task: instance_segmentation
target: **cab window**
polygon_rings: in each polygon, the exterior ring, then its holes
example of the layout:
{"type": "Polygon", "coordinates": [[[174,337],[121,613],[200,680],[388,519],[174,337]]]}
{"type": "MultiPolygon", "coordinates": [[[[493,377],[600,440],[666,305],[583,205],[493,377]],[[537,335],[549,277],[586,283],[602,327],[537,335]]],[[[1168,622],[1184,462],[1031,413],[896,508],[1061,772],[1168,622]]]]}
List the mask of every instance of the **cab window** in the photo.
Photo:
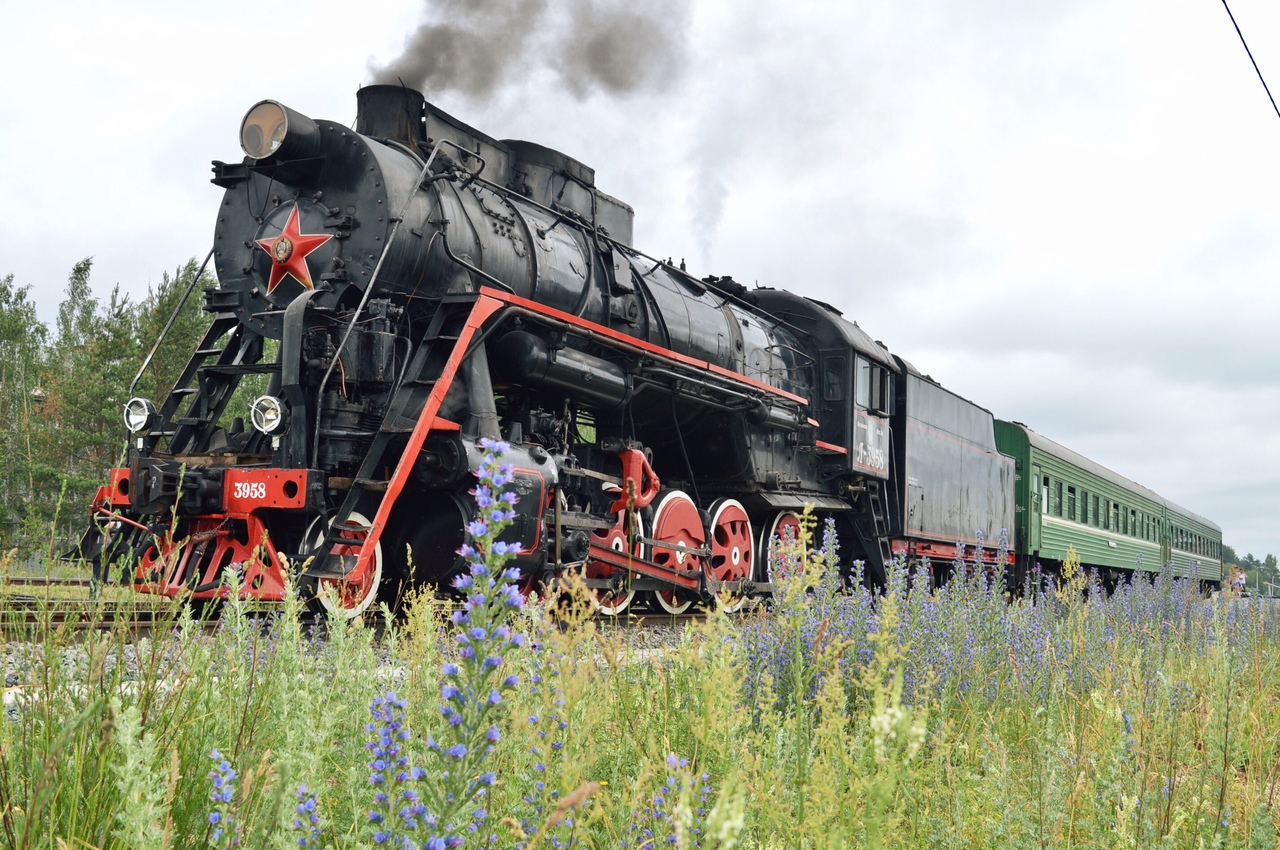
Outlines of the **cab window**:
{"type": "Polygon", "coordinates": [[[847,367],[845,357],[831,357],[824,360],[824,398],[829,401],[842,401],[846,398],[845,385],[847,367]]]}
{"type": "Polygon", "coordinates": [[[877,415],[888,416],[892,415],[894,407],[893,400],[893,373],[880,364],[872,364],[870,372],[870,393],[869,410],[877,415]]]}
{"type": "Polygon", "coordinates": [[[858,408],[865,409],[869,407],[871,398],[871,365],[866,358],[858,356],[856,360],[855,379],[855,402],[858,408]]]}

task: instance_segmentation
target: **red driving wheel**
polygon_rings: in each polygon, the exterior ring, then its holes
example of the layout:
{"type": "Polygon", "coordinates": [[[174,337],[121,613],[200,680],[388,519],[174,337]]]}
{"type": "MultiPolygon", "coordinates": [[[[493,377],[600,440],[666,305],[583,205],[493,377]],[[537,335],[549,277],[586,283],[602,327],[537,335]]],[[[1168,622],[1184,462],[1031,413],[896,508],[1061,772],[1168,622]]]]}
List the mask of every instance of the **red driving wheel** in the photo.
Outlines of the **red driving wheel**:
{"type": "Polygon", "coordinates": [[[758,551],[762,554],[759,575],[765,580],[770,580],[777,567],[781,567],[780,575],[803,570],[803,564],[798,554],[789,554],[794,548],[789,545],[799,540],[801,527],[799,515],[792,511],[783,511],[776,514],[769,526],[763,530],[758,551]]]}
{"type": "MultiPolygon", "coordinates": [[[[753,535],[750,520],[744,508],[738,501],[731,499],[721,499],[712,505],[710,526],[711,536],[711,554],[708,565],[711,576],[720,581],[750,580],[754,574],[754,550],[753,535]]],[[[735,612],[743,606],[747,597],[741,594],[721,595],[720,600],[726,611],[735,612]]]]}
{"type": "MultiPolygon", "coordinates": [[[[634,558],[642,557],[644,532],[642,520],[639,514],[633,511],[630,515],[634,522],[629,535],[627,527],[627,514],[626,510],[619,512],[617,521],[614,526],[604,531],[591,534],[593,543],[621,552],[629,552],[634,558]]],[[[598,611],[609,616],[615,616],[627,610],[636,595],[628,580],[622,588],[616,591],[605,588],[592,589],[592,603],[598,611]]],[[[597,579],[612,578],[620,571],[607,564],[589,560],[584,570],[584,577],[597,579]]]]}
{"type": "MultiPolygon", "coordinates": [[[[674,490],[668,492],[660,498],[654,512],[653,545],[650,560],[661,565],[684,571],[702,571],[703,559],[701,555],[661,545],[665,544],[694,549],[702,548],[706,539],[701,517],[692,499],[684,491],[674,490]]],[[[657,609],[670,614],[683,614],[693,603],[693,599],[673,590],[652,591],[650,601],[657,609]]]]}
{"type": "MultiPolygon", "coordinates": [[[[374,602],[381,582],[383,561],[380,541],[374,548],[373,560],[361,581],[351,582],[341,579],[322,578],[319,582],[320,588],[319,598],[326,609],[335,612],[348,619],[353,619],[364,613],[374,602]],[[333,588],[332,592],[325,592],[325,588],[333,588]]],[[[344,524],[338,541],[332,547],[331,554],[342,556],[358,556],[363,548],[358,545],[344,545],[341,540],[361,541],[367,538],[371,523],[362,513],[352,512],[344,524]]],[[[315,531],[309,534],[317,547],[321,541],[322,535],[314,522],[315,531]]]]}

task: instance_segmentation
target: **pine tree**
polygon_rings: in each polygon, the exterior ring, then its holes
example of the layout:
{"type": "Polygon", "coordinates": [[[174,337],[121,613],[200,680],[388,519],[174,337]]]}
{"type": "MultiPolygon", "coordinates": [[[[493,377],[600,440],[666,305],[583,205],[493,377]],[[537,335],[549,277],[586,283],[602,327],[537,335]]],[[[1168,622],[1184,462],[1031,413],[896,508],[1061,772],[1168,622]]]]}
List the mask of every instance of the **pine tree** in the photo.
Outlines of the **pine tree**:
{"type": "Polygon", "coordinates": [[[171,275],[166,272],[158,286],[148,290],[147,298],[139,304],[137,333],[146,354],[155,344],[189,288],[190,294],[139,380],[133,394],[153,400],[159,407],[186,365],[196,344],[204,335],[212,321],[212,316],[201,309],[201,289],[217,284],[212,275],[205,273],[193,288],[191,283],[200,269],[194,257],[171,275]]]}
{"type": "Polygon", "coordinates": [[[140,362],[136,307],[115,288],[105,306],[94,296],[88,280],[93,261],[87,258],[74,266],[56,319],[57,334],[47,360],[44,410],[40,423],[36,478],[45,482],[30,511],[48,523],[56,517],[66,535],[87,520],[84,511],[98,486],[106,480],[110,468],[118,461],[124,441],[121,411],[127,390],[140,362]]]}
{"type": "Polygon", "coordinates": [[[42,415],[45,392],[40,383],[41,361],[47,336],[47,327],[38,320],[34,303],[29,299],[30,286],[15,287],[13,275],[0,278],[0,450],[7,461],[0,466],[0,548],[6,550],[20,538],[23,527],[29,522],[31,505],[37,493],[35,471],[37,463],[32,440],[32,429],[42,415]]]}

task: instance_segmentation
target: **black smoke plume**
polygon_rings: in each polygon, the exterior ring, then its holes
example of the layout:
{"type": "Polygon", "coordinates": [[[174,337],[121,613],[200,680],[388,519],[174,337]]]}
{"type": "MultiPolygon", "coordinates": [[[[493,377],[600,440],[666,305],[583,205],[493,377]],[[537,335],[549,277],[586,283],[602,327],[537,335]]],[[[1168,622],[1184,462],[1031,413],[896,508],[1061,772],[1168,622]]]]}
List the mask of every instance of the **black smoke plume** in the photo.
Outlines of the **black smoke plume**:
{"type": "Polygon", "coordinates": [[[664,89],[678,79],[684,64],[688,10],[681,0],[570,0],[552,5],[546,0],[425,0],[426,21],[407,39],[403,53],[386,65],[370,67],[376,83],[402,83],[420,89],[430,97],[450,90],[480,98],[544,69],[552,71],[572,95],[581,99],[598,90],[617,95],[664,89]]]}

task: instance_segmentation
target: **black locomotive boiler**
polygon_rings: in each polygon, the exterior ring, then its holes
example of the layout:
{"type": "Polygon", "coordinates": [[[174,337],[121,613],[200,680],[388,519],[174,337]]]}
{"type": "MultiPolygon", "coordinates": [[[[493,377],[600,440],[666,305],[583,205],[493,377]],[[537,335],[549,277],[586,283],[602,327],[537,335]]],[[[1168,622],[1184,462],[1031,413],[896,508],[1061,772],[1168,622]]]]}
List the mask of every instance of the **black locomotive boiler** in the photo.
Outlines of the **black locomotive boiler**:
{"type": "Polygon", "coordinates": [[[269,99],[251,108],[240,127],[243,162],[215,162],[213,183],[223,189],[212,248],[219,285],[203,294],[213,324],[167,398],[128,402],[129,458],[99,491],[82,551],[99,559],[132,554],[135,586],[147,592],[211,599],[225,593],[225,572],[239,571],[244,595],[279,600],[291,570],[311,594],[324,584],[351,617],[405,583],[445,585],[463,566],[457,552],[474,508],[470,495],[482,437],[506,439],[520,497],[511,539],[521,545],[516,564],[531,584],[579,570],[605,612],[620,613],[639,597],[672,613],[716,597],[733,601],[768,592],[769,541],[795,527],[805,505],[838,526],[844,567],[863,559],[873,574],[894,551],[947,558],[966,545],[992,559],[999,530],[1013,527],[1013,461],[996,451],[991,415],[920,374],[826,304],[779,289],[748,289],[727,278],[698,278],[632,248],[632,209],[597,189],[591,168],[530,141],[498,141],[452,118],[406,87],[374,86],[359,90],[356,129],[306,116],[269,99]],[[240,385],[261,387],[254,400],[235,392],[240,385]]]}

